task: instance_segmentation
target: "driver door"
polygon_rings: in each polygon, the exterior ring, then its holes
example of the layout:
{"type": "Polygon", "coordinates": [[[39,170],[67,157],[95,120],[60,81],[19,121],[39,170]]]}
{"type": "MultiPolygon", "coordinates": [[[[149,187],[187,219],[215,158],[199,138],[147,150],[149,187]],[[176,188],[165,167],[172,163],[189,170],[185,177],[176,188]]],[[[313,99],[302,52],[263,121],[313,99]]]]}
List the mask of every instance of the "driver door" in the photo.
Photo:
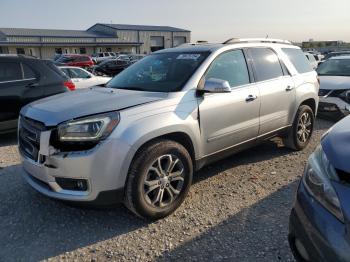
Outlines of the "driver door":
{"type": "Polygon", "coordinates": [[[228,81],[231,87],[231,93],[206,93],[199,99],[200,125],[204,147],[204,155],[207,156],[232,147],[237,146],[246,142],[254,142],[259,133],[259,114],[260,106],[259,91],[255,83],[251,83],[249,72],[244,53],[241,49],[236,49],[221,54],[214,60],[206,74],[204,79],[214,78],[228,81]]]}

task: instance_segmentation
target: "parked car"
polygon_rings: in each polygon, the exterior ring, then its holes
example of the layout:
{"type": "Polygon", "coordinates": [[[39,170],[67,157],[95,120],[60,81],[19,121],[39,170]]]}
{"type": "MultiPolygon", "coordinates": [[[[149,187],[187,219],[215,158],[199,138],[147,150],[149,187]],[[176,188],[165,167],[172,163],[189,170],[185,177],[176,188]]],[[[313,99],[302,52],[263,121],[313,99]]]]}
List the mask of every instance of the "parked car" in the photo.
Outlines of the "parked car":
{"type": "Polygon", "coordinates": [[[97,64],[105,60],[106,60],[117,57],[117,54],[113,52],[100,52],[96,54],[93,54],[92,57],[93,61],[97,64]]]}
{"type": "Polygon", "coordinates": [[[349,114],[350,110],[350,55],[346,56],[339,56],[333,57],[320,64],[317,70],[319,76],[320,82],[320,87],[319,94],[320,98],[319,109],[320,115],[336,120],[338,120],[349,114]]]}
{"type": "Polygon", "coordinates": [[[63,54],[55,54],[53,58],[53,61],[57,61],[63,54]]]}
{"type": "Polygon", "coordinates": [[[325,55],[324,60],[326,60],[332,57],[347,55],[350,55],[350,50],[346,51],[343,51],[331,52],[325,55]]]}
{"type": "Polygon", "coordinates": [[[24,177],[31,186],[43,194],[53,198],[81,203],[109,204],[122,201],[135,213],[140,216],[155,219],[169,215],[183,202],[190,188],[194,171],[214,161],[275,136],[282,136],[287,146],[298,151],[306,147],[312,134],[318,102],[318,87],[317,74],[312,69],[301,49],[285,41],[270,39],[234,39],[221,44],[184,46],[160,51],[146,57],[120,73],[107,84],[107,88],[96,88],[80,90],[68,95],[61,95],[28,105],[21,112],[20,134],[29,132],[26,127],[29,121],[38,121],[43,124],[43,128],[30,131],[41,137],[40,144],[34,144],[25,136],[20,135],[19,147],[25,172],[24,177]],[[28,152],[27,146],[37,149],[34,153],[28,152]]]}
{"type": "Polygon", "coordinates": [[[106,60],[96,65],[92,68],[92,73],[96,75],[103,76],[114,76],[118,74],[133,63],[131,61],[128,57],[122,58],[118,57],[118,58],[106,60]]]}
{"type": "Polygon", "coordinates": [[[90,56],[86,55],[75,54],[71,54],[69,55],[63,55],[55,61],[55,64],[58,66],[72,66],[86,68],[92,67],[95,63],[93,61],[90,56]]]}
{"type": "Polygon", "coordinates": [[[306,52],[304,52],[304,53],[306,57],[309,61],[312,68],[315,69],[317,68],[318,64],[318,63],[315,58],[314,55],[306,52]]]}
{"type": "Polygon", "coordinates": [[[75,85],[77,89],[86,88],[94,86],[99,86],[104,85],[109,81],[111,80],[111,77],[108,77],[96,76],[85,70],[81,68],[77,67],[68,67],[64,66],[66,67],[59,67],[73,82],[75,85]]]}
{"type": "Polygon", "coordinates": [[[23,106],[33,101],[52,95],[68,91],[74,89],[74,84],[50,61],[37,59],[21,55],[1,55],[0,58],[0,133],[11,132],[17,129],[17,122],[20,110],[23,106]]]}
{"type": "Polygon", "coordinates": [[[146,55],[140,54],[132,54],[127,56],[129,57],[129,58],[132,63],[134,63],[144,58],[146,55]]]}
{"type": "Polygon", "coordinates": [[[349,236],[350,210],[349,200],[350,196],[350,164],[349,160],[350,150],[350,118],[346,117],[330,129],[322,138],[321,143],[310,157],[306,165],[305,170],[297,191],[290,217],[289,232],[289,240],[290,246],[297,261],[350,261],[350,240],[349,236]]]}

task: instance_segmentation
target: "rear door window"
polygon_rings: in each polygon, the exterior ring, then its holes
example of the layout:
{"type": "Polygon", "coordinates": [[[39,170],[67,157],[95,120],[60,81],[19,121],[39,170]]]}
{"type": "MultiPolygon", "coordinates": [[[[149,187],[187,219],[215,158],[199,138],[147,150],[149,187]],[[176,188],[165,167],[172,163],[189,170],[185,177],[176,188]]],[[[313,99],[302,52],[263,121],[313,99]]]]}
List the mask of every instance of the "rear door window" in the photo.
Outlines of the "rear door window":
{"type": "Polygon", "coordinates": [[[209,69],[205,77],[206,80],[210,78],[214,78],[228,81],[231,87],[241,86],[250,83],[249,75],[245,58],[242,50],[235,50],[227,52],[220,55],[214,60],[209,69]]]}
{"type": "Polygon", "coordinates": [[[18,80],[22,80],[23,78],[23,76],[20,63],[12,62],[0,62],[0,82],[11,81],[18,80]]]}
{"type": "Polygon", "coordinates": [[[313,71],[313,70],[308,60],[304,54],[301,50],[302,49],[290,48],[282,48],[282,51],[287,55],[291,62],[299,73],[305,73],[313,71]]]}
{"type": "Polygon", "coordinates": [[[251,48],[250,51],[252,58],[257,81],[263,81],[271,79],[274,79],[284,75],[279,59],[275,52],[268,48],[251,48]]]}

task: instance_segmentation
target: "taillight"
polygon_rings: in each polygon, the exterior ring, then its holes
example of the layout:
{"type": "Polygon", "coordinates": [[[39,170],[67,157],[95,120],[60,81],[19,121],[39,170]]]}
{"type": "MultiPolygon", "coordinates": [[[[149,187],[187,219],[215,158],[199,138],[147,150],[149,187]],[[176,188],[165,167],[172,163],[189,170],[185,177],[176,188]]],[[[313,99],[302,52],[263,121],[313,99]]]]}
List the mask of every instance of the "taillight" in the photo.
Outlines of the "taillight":
{"type": "Polygon", "coordinates": [[[74,91],[76,89],[75,84],[70,80],[68,80],[63,83],[65,87],[66,86],[70,91],[74,91]]]}

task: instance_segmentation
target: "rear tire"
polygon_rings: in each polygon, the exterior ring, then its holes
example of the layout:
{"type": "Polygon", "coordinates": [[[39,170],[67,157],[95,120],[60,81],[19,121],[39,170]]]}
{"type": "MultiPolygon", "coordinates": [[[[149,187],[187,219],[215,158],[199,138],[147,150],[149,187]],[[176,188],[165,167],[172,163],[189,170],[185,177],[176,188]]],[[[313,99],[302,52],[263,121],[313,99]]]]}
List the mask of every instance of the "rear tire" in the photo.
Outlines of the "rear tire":
{"type": "Polygon", "coordinates": [[[178,208],[184,200],[188,192],[192,182],[193,172],[193,167],[192,160],[187,150],[180,144],[176,142],[168,140],[157,140],[141,148],[134,158],[130,167],[128,177],[126,184],[125,201],[125,205],[138,216],[154,220],[168,216],[178,208]]]}
{"type": "Polygon", "coordinates": [[[313,131],[315,118],[312,109],[307,105],[301,105],[298,110],[295,117],[292,127],[285,138],[283,140],[285,146],[294,150],[299,151],[305,148],[308,144],[312,135],[313,131]]]}

